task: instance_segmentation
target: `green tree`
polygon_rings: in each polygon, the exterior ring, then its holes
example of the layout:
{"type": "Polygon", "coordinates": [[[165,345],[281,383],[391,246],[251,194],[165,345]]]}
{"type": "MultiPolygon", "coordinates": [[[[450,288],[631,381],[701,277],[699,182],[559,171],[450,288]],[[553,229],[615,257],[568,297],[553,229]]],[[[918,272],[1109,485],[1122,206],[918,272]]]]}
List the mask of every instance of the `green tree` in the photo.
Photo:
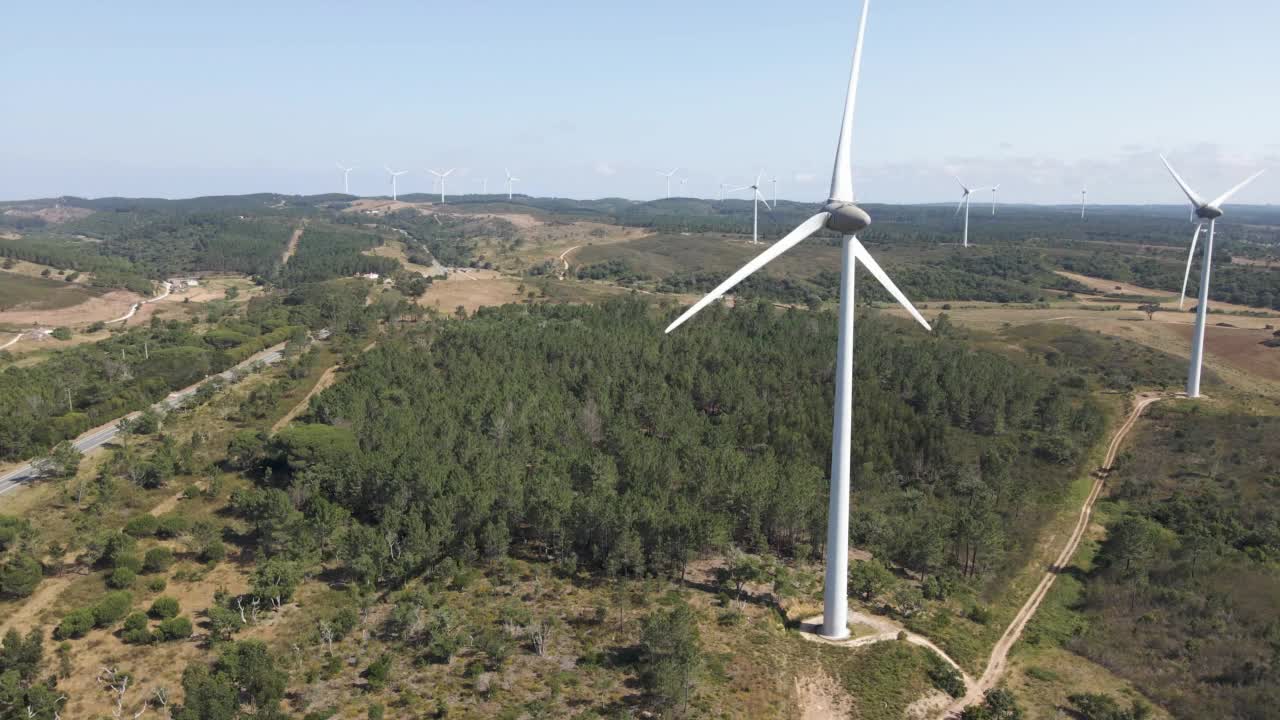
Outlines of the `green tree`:
{"type": "Polygon", "coordinates": [[[46,458],[44,464],[45,470],[53,476],[60,478],[67,478],[75,476],[78,471],[83,455],[70,441],[62,441],[56,445],[46,458]]]}
{"type": "Polygon", "coordinates": [[[849,569],[849,590],[865,602],[870,602],[880,595],[889,591],[896,583],[896,577],[880,562],[874,559],[867,561],[857,561],[849,569]]]}
{"type": "Polygon", "coordinates": [[[682,603],[668,611],[656,611],[643,622],[641,640],[640,679],[659,711],[666,717],[683,717],[687,712],[703,663],[697,615],[687,604],[682,603]]]}

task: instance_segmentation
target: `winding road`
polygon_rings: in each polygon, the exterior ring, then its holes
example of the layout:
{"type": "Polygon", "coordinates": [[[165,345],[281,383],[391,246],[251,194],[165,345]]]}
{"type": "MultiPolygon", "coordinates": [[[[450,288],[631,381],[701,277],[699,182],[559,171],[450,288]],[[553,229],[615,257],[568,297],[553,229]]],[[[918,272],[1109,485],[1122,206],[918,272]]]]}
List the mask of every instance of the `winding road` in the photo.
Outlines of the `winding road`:
{"type": "Polygon", "coordinates": [[[120,322],[126,322],[135,315],[142,305],[152,303],[163,299],[169,296],[172,290],[172,284],[167,281],[162,283],[163,287],[162,291],[154,297],[134,304],[124,316],[113,320],[105,321],[105,324],[112,324],[120,322]]]}
{"type": "MultiPolygon", "coordinates": [[[[283,355],[284,342],[255,355],[228,370],[206,378],[200,382],[169,394],[165,399],[153,405],[153,409],[165,411],[178,407],[207,381],[217,376],[230,382],[242,371],[258,363],[269,365],[279,362],[283,355]]],[[[136,411],[78,436],[72,443],[80,452],[88,454],[114,439],[118,435],[120,420],[136,417],[140,412],[136,411]]],[[[30,461],[0,476],[0,497],[12,492],[41,475],[42,458],[30,461]]]]}
{"type": "Polygon", "coordinates": [[[1159,393],[1143,393],[1138,395],[1130,414],[1116,431],[1108,447],[1102,466],[1102,472],[1097,473],[1092,487],[1081,510],[1075,527],[1067,542],[1053,564],[1049,566],[1036,588],[1012,621],[993,649],[984,672],[975,684],[966,680],[967,694],[947,707],[946,716],[958,715],[965,707],[982,702],[985,692],[995,687],[1003,677],[1008,667],[1008,654],[1019,638],[1027,623],[1035,613],[1059,574],[1070,562],[1088,528],[1094,506],[1102,490],[1106,474],[1113,466],[1121,444],[1146,408],[1152,404],[1169,396],[1159,393]]]}

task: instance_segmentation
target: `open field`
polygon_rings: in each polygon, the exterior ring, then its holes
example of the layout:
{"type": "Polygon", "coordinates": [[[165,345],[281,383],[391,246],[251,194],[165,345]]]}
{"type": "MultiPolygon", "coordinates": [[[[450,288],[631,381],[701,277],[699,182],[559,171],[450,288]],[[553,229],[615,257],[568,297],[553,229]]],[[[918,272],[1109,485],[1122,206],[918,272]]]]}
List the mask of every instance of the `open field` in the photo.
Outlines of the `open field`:
{"type": "Polygon", "coordinates": [[[36,275],[0,270],[0,322],[14,322],[7,317],[12,313],[58,310],[88,302],[105,294],[105,289],[91,288],[75,282],[70,283],[57,276],[45,278],[36,275]]]}
{"type": "Polygon", "coordinates": [[[108,321],[122,316],[143,297],[125,290],[101,291],[59,281],[14,276],[5,278],[0,285],[0,293],[8,297],[14,304],[0,300],[0,326],[15,326],[19,328],[28,328],[34,325],[51,327],[66,326],[82,326],[98,321],[108,321]]]}

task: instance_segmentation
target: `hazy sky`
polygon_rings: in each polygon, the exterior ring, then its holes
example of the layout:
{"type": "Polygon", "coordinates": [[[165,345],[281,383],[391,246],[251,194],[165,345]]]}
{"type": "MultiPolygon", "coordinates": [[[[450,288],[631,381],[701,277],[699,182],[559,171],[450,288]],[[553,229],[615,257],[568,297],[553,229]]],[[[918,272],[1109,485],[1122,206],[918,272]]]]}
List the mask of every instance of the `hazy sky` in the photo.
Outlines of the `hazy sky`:
{"type": "MultiPolygon", "coordinates": [[[[356,165],[351,190],[361,194],[388,193],[384,162],[411,172],[399,180],[401,193],[432,189],[426,168],[459,167],[452,192],[476,192],[483,176],[497,192],[505,165],[526,180],[517,189],[536,195],[656,197],[664,188],[655,171],[681,166],[691,195],[714,196],[719,181],[742,182],[760,168],[778,176],[783,198],[825,199],[860,3],[856,0],[699,2],[582,0],[421,2],[92,2],[9,2],[0,54],[5,102],[0,108],[0,198],[75,195],[183,196],[264,191],[306,193],[342,190],[336,160],[356,165]]],[[[1258,167],[1273,169],[1238,198],[1243,203],[1280,203],[1280,41],[1280,2],[1268,0],[970,0],[873,0],[855,134],[855,180],[861,200],[891,202],[948,201],[958,196],[951,171],[973,184],[1002,183],[1002,198],[1012,202],[1074,202],[1086,183],[1095,202],[1177,202],[1182,198],[1155,156],[1165,151],[1201,194],[1214,196],[1258,167]]]]}

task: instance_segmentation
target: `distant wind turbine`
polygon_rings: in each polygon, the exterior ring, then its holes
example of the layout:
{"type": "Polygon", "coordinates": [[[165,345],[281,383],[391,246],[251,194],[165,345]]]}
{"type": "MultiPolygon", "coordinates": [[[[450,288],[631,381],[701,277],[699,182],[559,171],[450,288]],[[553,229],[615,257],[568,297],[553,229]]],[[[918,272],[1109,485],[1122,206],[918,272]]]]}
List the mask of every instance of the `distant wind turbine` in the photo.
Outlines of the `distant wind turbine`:
{"type": "Polygon", "coordinates": [[[970,188],[966,186],[957,178],[955,178],[957,182],[962,188],[962,196],[956,210],[957,215],[963,207],[964,215],[964,226],[962,246],[968,248],[969,213],[971,198],[972,194],[990,188],[970,188]]]}
{"type": "Polygon", "coordinates": [[[992,196],[992,215],[994,216],[996,213],[996,195],[1000,185],[997,184],[991,188],[992,196]]]}
{"type": "Polygon", "coordinates": [[[689,181],[689,177],[681,177],[680,180],[680,192],[682,197],[687,197],[686,187],[689,181]]]}
{"type": "Polygon", "coordinates": [[[355,166],[349,167],[344,167],[340,161],[336,163],[337,168],[343,172],[344,194],[350,194],[349,189],[349,178],[350,172],[357,168],[355,166]]]}
{"type": "Polygon", "coordinates": [[[445,201],[445,179],[456,169],[450,169],[442,173],[434,170],[429,170],[430,173],[438,179],[440,186],[440,201],[442,205],[445,201]]]}
{"type": "Polygon", "coordinates": [[[482,194],[487,195],[487,177],[479,179],[479,181],[482,185],[482,194]]]}
{"type": "Polygon", "coordinates": [[[1203,250],[1197,311],[1193,334],[1190,363],[1186,391],[1189,398],[1200,397],[1200,389],[1204,336],[1208,305],[1212,254],[1216,220],[1224,214],[1221,206],[1235,194],[1261,175],[1264,171],[1257,172],[1212,201],[1205,202],[1179,175],[1162,154],[1161,160],[1193,206],[1192,221],[1197,223],[1188,258],[1180,301],[1180,309],[1185,298],[1186,286],[1194,256],[1195,246],[1205,221],[1208,221],[1208,234],[1203,250]]]}
{"type": "Polygon", "coordinates": [[[850,473],[852,437],[853,348],[855,271],[859,260],[886,290],[927,330],[928,324],[859,241],[855,234],[870,225],[870,216],[855,204],[851,164],[853,119],[869,0],[864,1],[834,166],[830,195],[820,212],[806,221],[732,275],[668,326],[668,334],[730,290],[754,272],[810,236],[825,228],[841,234],[843,247],[833,432],[832,462],[826,548],[826,568],[822,635],[831,639],[848,638],[847,582],[849,535],[850,473]]]}
{"type": "Polygon", "coordinates": [[[511,200],[513,196],[513,184],[520,181],[520,178],[513,176],[509,169],[504,169],[506,176],[506,182],[508,193],[508,199],[511,200]]]}
{"type": "Polygon", "coordinates": [[[1082,188],[1081,193],[1081,219],[1084,220],[1085,216],[1087,201],[1087,188],[1082,188]]]}
{"type": "Polygon", "coordinates": [[[388,166],[384,166],[384,168],[389,175],[392,188],[392,197],[393,201],[397,201],[397,178],[401,175],[405,174],[409,171],[394,171],[388,166]]]}
{"type": "Polygon", "coordinates": [[[778,179],[776,175],[770,179],[772,186],[772,204],[775,209],[777,205],[778,196],[777,198],[778,179]]]}
{"type": "Polygon", "coordinates": [[[763,201],[767,210],[772,210],[768,201],[760,191],[760,187],[764,172],[760,171],[754,184],[746,186],[731,188],[729,192],[734,192],[747,189],[751,189],[753,196],[753,244],[759,244],[758,227],[758,209],[759,203],[763,201]]]}
{"type": "Polygon", "coordinates": [[[677,168],[667,173],[659,171],[655,173],[666,178],[666,199],[670,199],[671,195],[671,178],[678,172],[679,168],[677,168]]]}

